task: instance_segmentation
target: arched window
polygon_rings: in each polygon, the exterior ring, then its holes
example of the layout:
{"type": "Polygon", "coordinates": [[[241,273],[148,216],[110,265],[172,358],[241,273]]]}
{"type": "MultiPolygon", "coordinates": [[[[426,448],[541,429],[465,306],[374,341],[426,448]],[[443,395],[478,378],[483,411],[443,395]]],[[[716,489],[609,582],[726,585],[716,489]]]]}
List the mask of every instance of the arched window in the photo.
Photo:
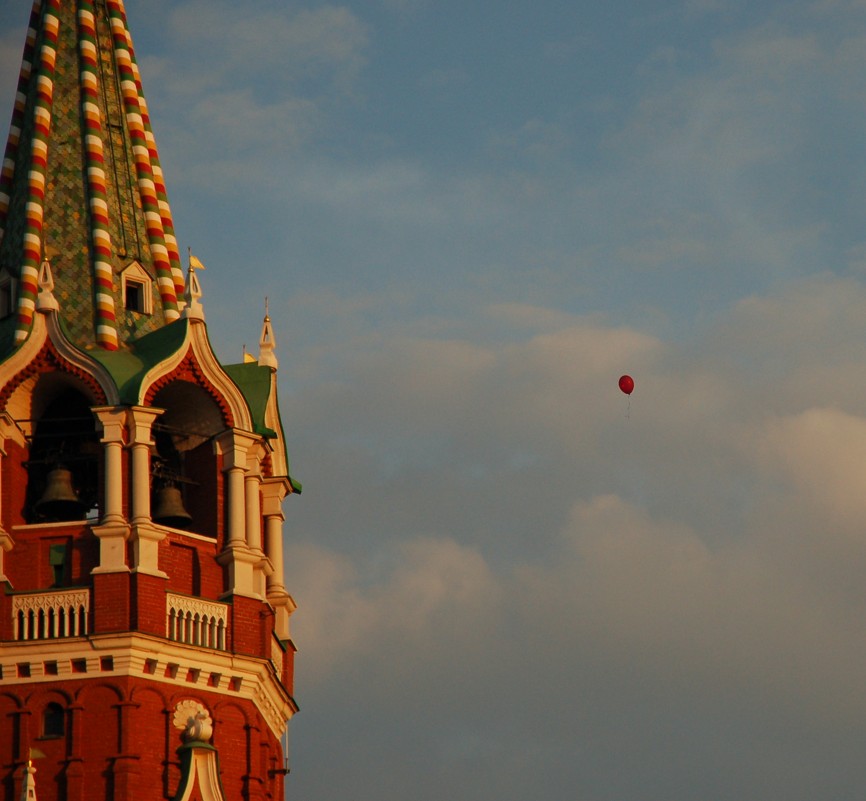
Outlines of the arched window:
{"type": "Polygon", "coordinates": [[[64,709],[58,703],[49,703],[46,707],[43,713],[42,724],[42,737],[48,738],[61,737],[65,736],[65,725],[66,721],[64,709]]]}

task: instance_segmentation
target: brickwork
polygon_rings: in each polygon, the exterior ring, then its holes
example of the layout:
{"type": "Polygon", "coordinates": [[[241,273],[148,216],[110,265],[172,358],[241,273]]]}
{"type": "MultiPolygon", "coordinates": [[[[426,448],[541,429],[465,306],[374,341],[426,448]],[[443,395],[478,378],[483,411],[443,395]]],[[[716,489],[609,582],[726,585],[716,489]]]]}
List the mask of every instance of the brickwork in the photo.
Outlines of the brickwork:
{"type": "Polygon", "coordinates": [[[92,615],[93,619],[92,632],[97,633],[103,633],[127,631],[131,629],[131,576],[127,573],[110,573],[93,576],[93,596],[92,615]]]}
{"type": "Polygon", "coordinates": [[[160,636],[165,636],[166,616],[166,579],[141,573],[132,575],[132,585],[134,602],[133,615],[133,626],[135,630],[160,636]]]}
{"type": "Polygon", "coordinates": [[[171,532],[161,544],[159,557],[161,569],[169,575],[168,590],[182,594],[195,595],[211,600],[218,600],[225,590],[225,579],[223,569],[216,561],[218,550],[216,541],[198,539],[171,532]]]}
{"type": "Polygon", "coordinates": [[[12,477],[21,476],[24,472],[23,464],[28,456],[28,450],[15,442],[11,441],[6,444],[6,454],[3,458],[2,464],[4,473],[2,483],[2,521],[5,529],[10,532],[13,527],[24,524],[24,510],[26,494],[26,484],[12,477]]]}
{"type": "Polygon", "coordinates": [[[13,535],[16,543],[16,558],[7,560],[6,573],[15,591],[23,592],[50,588],[54,586],[83,586],[89,584],[91,571],[98,563],[98,543],[91,533],[79,523],[73,524],[54,524],[49,527],[30,526],[15,530],[13,535]],[[65,546],[67,563],[63,567],[60,583],[49,558],[52,546],[65,546]]]}
{"type": "Polygon", "coordinates": [[[232,638],[232,649],[239,653],[259,655],[270,657],[270,639],[273,628],[273,614],[260,601],[236,595],[232,600],[232,620],[230,630],[232,638]]]}
{"type": "Polygon", "coordinates": [[[198,690],[193,694],[166,689],[140,679],[128,678],[103,681],[59,681],[50,686],[38,686],[16,697],[0,691],[0,801],[17,801],[20,790],[20,771],[30,747],[46,755],[36,760],[39,801],[71,801],[73,794],[67,793],[70,776],[74,785],[89,789],[86,798],[171,798],[180,782],[180,764],[176,749],[182,744],[181,733],[171,722],[177,702],[193,698],[210,711],[214,726],[213,744],[219,752],[222,780],[228,799],[261,799],[265,801],[283,801],[282,752],[279,744],[250,700],[226,699],[218,693],[198,690]],[[51,707],[61,712],[62,734],[45,734],[44,727],[51,707]],[[93,788],[105,787],[109,792],[94,794],[93,788]]]}

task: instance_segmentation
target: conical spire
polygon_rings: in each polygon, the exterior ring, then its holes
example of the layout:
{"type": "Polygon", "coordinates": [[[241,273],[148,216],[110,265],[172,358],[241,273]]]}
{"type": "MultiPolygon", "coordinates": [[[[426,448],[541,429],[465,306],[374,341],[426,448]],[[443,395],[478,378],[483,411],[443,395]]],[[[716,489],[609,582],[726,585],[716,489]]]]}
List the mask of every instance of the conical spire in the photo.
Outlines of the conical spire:
{"type": "Polygon", "coordinates": [[[50,258],[59,310],[69,336],[80,347],[114,349],[179,317],[183,301],[184,281],[162,174],[122,0],[34,0],[13,116],[0,177],[0,284],[12,280],[16,343],[27,337],[36,306],[40,264],[50,258]]]}
{"type": "Polygon", "coordinates": [[[265,316],[263,322],[262,330],[259,342],[259,354],[258,363],[276,370],[278,367],[278,361],[275,352],[276,344],[271,323],[268,300],[266,298],[265,305],[265,316]]]}

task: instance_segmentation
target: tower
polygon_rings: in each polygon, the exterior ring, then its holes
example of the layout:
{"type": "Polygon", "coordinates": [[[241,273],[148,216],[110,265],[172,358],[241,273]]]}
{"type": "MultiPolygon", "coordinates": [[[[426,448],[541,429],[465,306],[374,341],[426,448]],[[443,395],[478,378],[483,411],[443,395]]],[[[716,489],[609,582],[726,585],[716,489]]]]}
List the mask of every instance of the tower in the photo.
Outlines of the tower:
{"type": "Polygon", "coordinates": [[[171,799],[175,801],[241,801],[282,799],[286,761],[284,734],[296,707],[292,696],[293,652],[288,623],[295,604],[283,584],[282,501],[301,489],[290,475],[276,393],[276,361],[271,320],[265,315],[258,360],[221,365],[210,346],[195,257],[184,271],[122,0],[34,0],[10,132],[0,175],[0,801],[39,796],[40,801],[171,799]]]}

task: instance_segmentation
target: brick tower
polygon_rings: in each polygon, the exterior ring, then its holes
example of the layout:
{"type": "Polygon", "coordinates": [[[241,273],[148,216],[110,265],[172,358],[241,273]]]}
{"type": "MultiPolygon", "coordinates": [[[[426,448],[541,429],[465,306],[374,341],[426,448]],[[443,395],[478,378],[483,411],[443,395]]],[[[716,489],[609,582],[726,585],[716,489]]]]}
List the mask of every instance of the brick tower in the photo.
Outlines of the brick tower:
{"type": "Polygon", "coordinates": [[[283,798],[286,728],[296,706],[292,696],[293,652],[288,623],[294,604],[283,583],[282,500],[301,489],[290,475],[276,394],[276,361],[270,319],[265,316],[258,360],[223,366],[209,344],[196,258],[182,265],[122,0],[36,0],[32,10],[9,137],[0,174],[0,801],[74,801],[144,799],[184,801],[246,801],[283,798]]]}

